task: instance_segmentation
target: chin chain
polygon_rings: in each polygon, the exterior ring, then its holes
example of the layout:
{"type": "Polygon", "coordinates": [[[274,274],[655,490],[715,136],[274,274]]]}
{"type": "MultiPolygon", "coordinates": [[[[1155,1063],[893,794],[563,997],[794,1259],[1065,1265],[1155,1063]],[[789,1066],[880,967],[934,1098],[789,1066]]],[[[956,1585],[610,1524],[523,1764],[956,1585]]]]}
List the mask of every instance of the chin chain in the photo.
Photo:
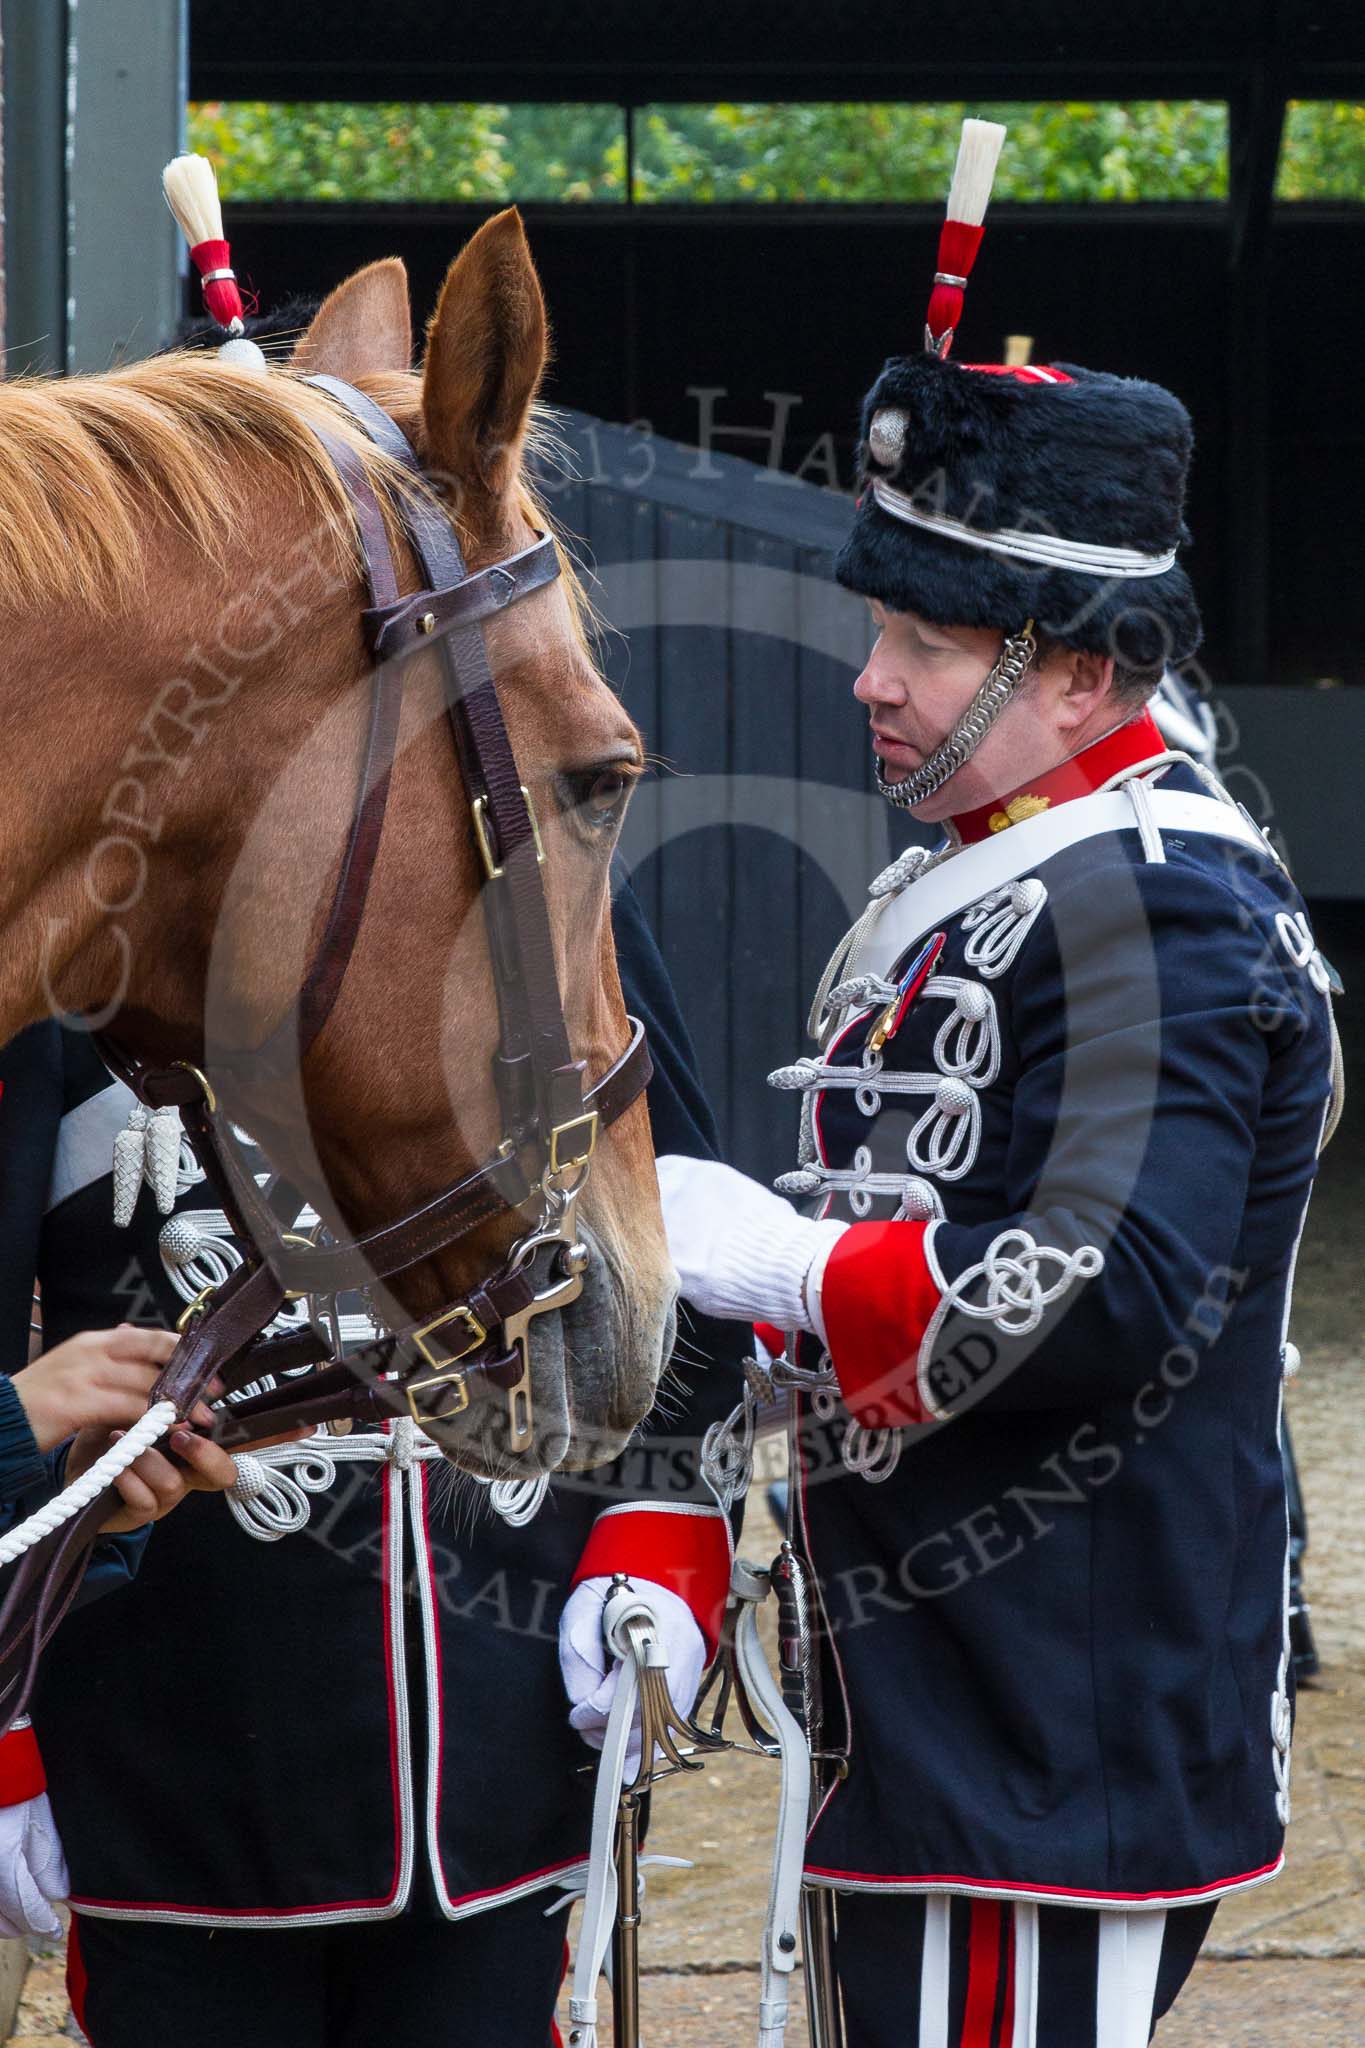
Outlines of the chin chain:
{"type": "Polygon", "coordinates": [[[1005,640],[1001,654],[952,732],[923,762],[898,783],[885,781],[879,757],[876,762],[875,775],[878,791],[897,808],[911,810],[938,792],[972,755],[1019,686],[1038,649],[1031,618],[1020,633],[1005,640]]]}

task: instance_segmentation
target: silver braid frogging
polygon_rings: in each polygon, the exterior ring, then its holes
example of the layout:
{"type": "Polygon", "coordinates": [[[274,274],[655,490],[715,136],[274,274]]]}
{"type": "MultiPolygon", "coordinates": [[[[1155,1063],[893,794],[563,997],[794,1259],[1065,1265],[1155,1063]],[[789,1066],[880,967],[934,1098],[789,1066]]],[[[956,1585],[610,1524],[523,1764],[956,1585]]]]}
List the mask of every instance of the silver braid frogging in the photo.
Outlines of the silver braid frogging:
{"type": "Polygon", "coordinates": [[[981,685],[956,727],[934,751],[902,780],[891,784],[884,779],[879,757],[876,762],[875,777],[879,792],[896,807],[909,811],[938,792],[970,758],[1017,689],[1038,650],[1031,618],[1019,634],[1006,639],[999,659],[981,685]]]}

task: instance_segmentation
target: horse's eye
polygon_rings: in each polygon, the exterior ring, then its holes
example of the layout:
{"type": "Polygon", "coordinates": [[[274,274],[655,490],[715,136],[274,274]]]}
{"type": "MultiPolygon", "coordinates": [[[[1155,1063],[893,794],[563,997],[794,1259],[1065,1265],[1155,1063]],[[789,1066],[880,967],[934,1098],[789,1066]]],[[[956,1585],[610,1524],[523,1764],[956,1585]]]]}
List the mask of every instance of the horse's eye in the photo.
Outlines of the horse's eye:
{"type": "Polygon", "coordinates": [[[599,771],[593,778],[586,800],[585,808],[591,813],[601,817],[615,813],[623,801],[628,787],[627,778],[619,769],[606,768],[599,771]]]}
{"type": "Polygon", "coordinates": [[[569,800],[581,823],[590,828],[608,829],[619,821],[634,778],[622,767],[609,764],[567,777],[569,800]]]}

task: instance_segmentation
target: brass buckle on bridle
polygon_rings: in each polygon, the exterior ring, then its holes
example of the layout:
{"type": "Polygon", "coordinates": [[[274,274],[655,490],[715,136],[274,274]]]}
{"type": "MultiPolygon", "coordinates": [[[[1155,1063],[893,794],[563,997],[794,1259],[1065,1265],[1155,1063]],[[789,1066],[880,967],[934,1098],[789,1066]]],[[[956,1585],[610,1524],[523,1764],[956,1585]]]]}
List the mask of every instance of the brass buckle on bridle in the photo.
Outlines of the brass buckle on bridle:
{"type": "Polygon", "coordinates": [[[217,1283],[211,1283],[199,1291],[183,1310],[176,1320],[175,1329],[178,1335],[184,1335],[207,1311],[207,1305],[217,1289],[217,1283]]]}
{"type": "MultiPolygon", "coordinates": [[[[316,1235],[293,1231],[288,1231],[281,1234],[280,1241],[282,1245],[294,1245],[310,1251],[317,1250],[316,1235]]],[[[284,1288],[283,1293],[285,1303],[294,1303],[307,1298],[308,1290],[284,1288]]]]}
{"type": "Polygon", "coordinates": [[[411,1333],[410,1339],[428,1365],[437,1371],[464,1359],[487,1340],[488,1330],[467,1304],[459,1304],[442,1313],[411,1333]],[[427,1341],[433,1332],[457,1321],[463,1322],[468,1333],[468,1341],[456,1349],[435,1350],[427,1341]]]}
{"type": "Polygon", "coordinates": [[[459,1364],[488,1340],[488,1330],[467,1304],[460,1304],[443,1312],[410,1334],[410,1340],[432,1371],[427,1377],[406,1383],[404,1391],[413,1421],[420,1426],[423,1420],[415,1399],[416,1394],[440,1387],[448,1390],[454,1403],[443,1416],[428,1419],[444,1420],[464,1412],[469,1406],[470,1397],[465,1374],[459,1364]],[[428,1341],[433,1333],[456,1322],[463,1323],[468,1339],[456,1349],[437,1349],[428,1341]]]}
{"type": "Polygon", "coordinates": [[[201,1090],[204,1106],[210,1117],[217,1112],[217,1100],[215,1092],[206,1074],[200,1068],[186,1060],[178,1060],[171,1063],[173,1070],[187,1072],[198,1084],[201,1090]]]}
{"type": "MultiPolygon", "coordinates": [[[[509,1268],[514,1271],[529,1263],[542,1248],[559,1247],[563,1266],[524,1308],[501,1325],[508,1350],[517,1352],[522,1368],[515,1384],[507,1390],[508,1449],[516,1454],[528,1448],[532,1440],[529,1349],[529,1327],[535,1316],[566,1305],[581,1293],[588,1253],[576,1242],[576,1202],[594,1155],[599,1127],[599,1113],[592,1109],[551,1129],[541,1192],[544,1207],[540,1221],[509,1253],[509,1268]],[[559,1185],[565,1175],[574,1177],[568,1186],[559,1185]]],[[[408,1382],[403,1389],[414,1421],[422,1425],[416,1395],[439,1388],[447,1390],[451,1404],[437,1420],[447,1420],[466,1411],[471,1397],[460,1363],[488,1340],[489,1331],[466,1304],[458,1304],[409,1334],[409,1340],[432,1371],[421,1379],[408,1382]],[[456,1349],[432,1346],[431,1336],[454,1323],[462,1323],[468,1339],[456,1349]]]]}
{"type": "MultiPolygon", "coordinates": [[[[488,818],[489,800],[487,794],[480,794],[471,804],[471,819],[477,845],[487,878],[491,881],[501,878],[506,870],[497,857],[488,818]]],[[[537,817],[529,790],[523,783],[520,788],[530,822],[537,863],[544,866],[545,857],[537,817]]]]}
{"type": "Polygon", "coordinates": [[[593,1110],[551,1128],[548,1150],[548,1172],[555,1176],[577,1169],[586,1168],[594,1155],[599,1125],[599,1112],[593,1110]],[[567,1142],[581,1148],[565,1157],[560,1148],[567,1142]]]}

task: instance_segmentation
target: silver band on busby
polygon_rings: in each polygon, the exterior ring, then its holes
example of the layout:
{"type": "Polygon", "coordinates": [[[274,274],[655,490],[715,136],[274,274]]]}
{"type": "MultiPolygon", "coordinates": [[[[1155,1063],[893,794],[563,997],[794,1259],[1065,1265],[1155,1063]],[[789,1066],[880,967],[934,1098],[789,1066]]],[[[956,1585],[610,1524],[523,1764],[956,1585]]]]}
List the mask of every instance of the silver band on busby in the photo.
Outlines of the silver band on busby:
{"type": "Polygon", "coordinates": [[[1017,689],[1034,658],[1037,647],[1031,618],[1019,634],[1007,638],[999,658],[953,730],[920,765],[895,784],[885,781],[878,758],[875,770],[878,791],[896,807],[909,810],[928,799],[944,786],[975,751],[1017,689]]]}
{"type": "MultiPolygon", "coordinates": [[[[1142,579],[1163,575],[1174,566],[1178,551],[1175,545],[1153,555],[1133,548],[1084,542],[1042,532],[1005,528],[990,530],[970,526],[966,521],[929,511],[879,477],[871,485],[877,506],[900,521],[982,551],[1048,568],[1060,568],[1107,579],[1142,579]]],[[[872,421],[872,438],[887,415],[879,415],[872,421]]]]}

